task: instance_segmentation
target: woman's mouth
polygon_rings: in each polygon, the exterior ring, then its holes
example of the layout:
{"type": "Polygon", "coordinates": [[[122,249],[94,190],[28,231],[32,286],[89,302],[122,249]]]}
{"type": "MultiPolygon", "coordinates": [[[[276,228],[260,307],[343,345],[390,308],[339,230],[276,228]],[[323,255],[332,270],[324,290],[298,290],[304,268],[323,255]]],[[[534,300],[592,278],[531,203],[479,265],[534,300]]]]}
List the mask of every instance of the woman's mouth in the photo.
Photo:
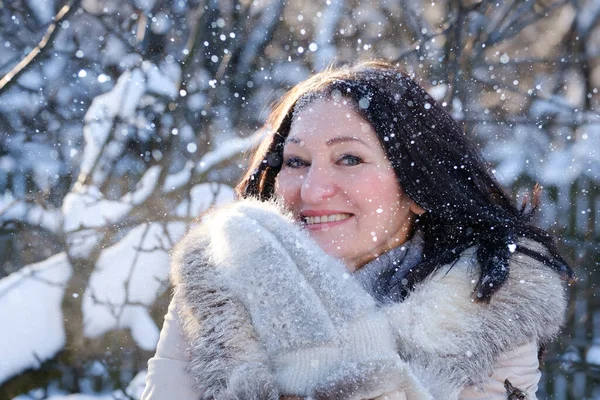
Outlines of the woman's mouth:
{"type": "Polygon", "coordinates": [[[319,225],[326,224],[330,226],[332,222],[333,223],[343,221],[348,219],[353,216],[353,214],[345,213],[335,213],[337,214],[332,214],[316,216],[301,216],[301,220],[307,227],[319,225]]]}

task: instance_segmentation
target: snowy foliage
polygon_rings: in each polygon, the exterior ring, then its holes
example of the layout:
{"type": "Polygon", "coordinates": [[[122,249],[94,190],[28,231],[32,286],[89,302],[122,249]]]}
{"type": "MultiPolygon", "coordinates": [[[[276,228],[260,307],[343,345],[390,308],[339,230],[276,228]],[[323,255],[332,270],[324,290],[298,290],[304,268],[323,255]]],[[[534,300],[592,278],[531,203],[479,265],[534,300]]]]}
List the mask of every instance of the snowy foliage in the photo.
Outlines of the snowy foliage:
{"type": "MultiPolygon", "coordinates": [[[[600,0],[458,1],[374,1],[366,3],[353,0],[301,1],[261,0],[250,2],[166,0],[13,0],[0,6],[0,308],[0,325],[13,327],[3,333],[0,355],[0,398],[61,398],[80,392],[77,398],[138,398],[146,359],[153,353],[169,293],[167,279],[169,248],[207,208],[234,199],[232,188],[246,165],[246,154],[261,138],[260,128],[273,103],[287,88],[331,63],[381,58],[394,62],[411,74],[473,134],[499,177],[520,199],[537,181],[544,187],[540,223],[560,235],[570,258],[582,267],[578,301],[585,302],[597,277],[600,235],[600,117],[598,111],[600,79],[600,0]],[[10,80],[3,79],[40,44],[40,51],[10,80]]],[[[594,372],[587,366],[597,362],[598,329],[586,357],[563,363],[594,372]]],[[[590,332],[572,327],[568,333],[583,355],[590,332]]],[[[592,319],[586,306],[575,312],[576,321],[592,319]]],[[[591,388],[572,388],[575,399],[591,388]]]]}
{"type": "Polygon", "coordinates": [[[59,253],[41,262],[27,266],[0,281],[0,293],[3,311],[0,315],[0,324],[6,327],[11,326],[11,335],[3,336],[2,357],[10,362],[0,362],[0,380],[4,381],[25,368],[38,367],[40,363],[54,356],[66,343],[66,336],[61,305],[65,285],[72,274],[72,268],[65,253],[59,253]],[[27,309],[28,319],[23,319],[23,313],[27,309]]]}

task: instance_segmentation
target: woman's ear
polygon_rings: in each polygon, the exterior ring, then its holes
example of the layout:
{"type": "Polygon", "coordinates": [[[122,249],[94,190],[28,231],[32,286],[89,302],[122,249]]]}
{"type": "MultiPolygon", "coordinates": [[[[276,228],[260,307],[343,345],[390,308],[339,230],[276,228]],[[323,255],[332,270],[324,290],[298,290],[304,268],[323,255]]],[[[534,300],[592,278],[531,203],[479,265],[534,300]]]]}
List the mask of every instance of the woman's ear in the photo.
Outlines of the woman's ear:
{"type": "Polygon", "coordinates": [[[421,215],[427,211],[418,205],[413,201],[412,201],[409,207],[410,211],[417,215],[421,215]]]}

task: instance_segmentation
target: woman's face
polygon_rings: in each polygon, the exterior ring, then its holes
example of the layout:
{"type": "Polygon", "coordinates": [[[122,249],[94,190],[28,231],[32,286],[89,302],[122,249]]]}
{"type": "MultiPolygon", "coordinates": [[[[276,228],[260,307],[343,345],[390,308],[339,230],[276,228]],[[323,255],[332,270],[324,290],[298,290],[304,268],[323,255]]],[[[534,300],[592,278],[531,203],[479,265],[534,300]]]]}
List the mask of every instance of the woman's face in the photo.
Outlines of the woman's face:
{"type": "Polygon", "coordinates": [[[303,224],[324,251],[343,260],[350,270],[354,270],[386,251],[403,243],[410,234],[413,214],[420,210],[399,188],[395,174],[377,138],[373,127],[350,106],[345,98],[338,100],[317,100],[306,106],[295,117],[284,148],[283,165],[276,179],[276,193],[303,224]]]}

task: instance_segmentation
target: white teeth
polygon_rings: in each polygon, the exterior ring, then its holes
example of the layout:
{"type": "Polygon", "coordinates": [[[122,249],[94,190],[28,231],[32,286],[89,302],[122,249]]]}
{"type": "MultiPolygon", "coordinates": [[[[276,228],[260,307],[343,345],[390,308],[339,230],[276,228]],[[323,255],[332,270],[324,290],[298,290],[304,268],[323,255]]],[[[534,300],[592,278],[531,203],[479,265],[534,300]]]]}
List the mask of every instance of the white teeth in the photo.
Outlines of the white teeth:
{"type": "Polygon", "coordinates": [[[348,218],[352,215],[350,214],[330,214],[332,215],[327,215],[311,217],[305,217],[305,224],[308,225],[321,223],[332,222],[340,221],[348,218]]]}

